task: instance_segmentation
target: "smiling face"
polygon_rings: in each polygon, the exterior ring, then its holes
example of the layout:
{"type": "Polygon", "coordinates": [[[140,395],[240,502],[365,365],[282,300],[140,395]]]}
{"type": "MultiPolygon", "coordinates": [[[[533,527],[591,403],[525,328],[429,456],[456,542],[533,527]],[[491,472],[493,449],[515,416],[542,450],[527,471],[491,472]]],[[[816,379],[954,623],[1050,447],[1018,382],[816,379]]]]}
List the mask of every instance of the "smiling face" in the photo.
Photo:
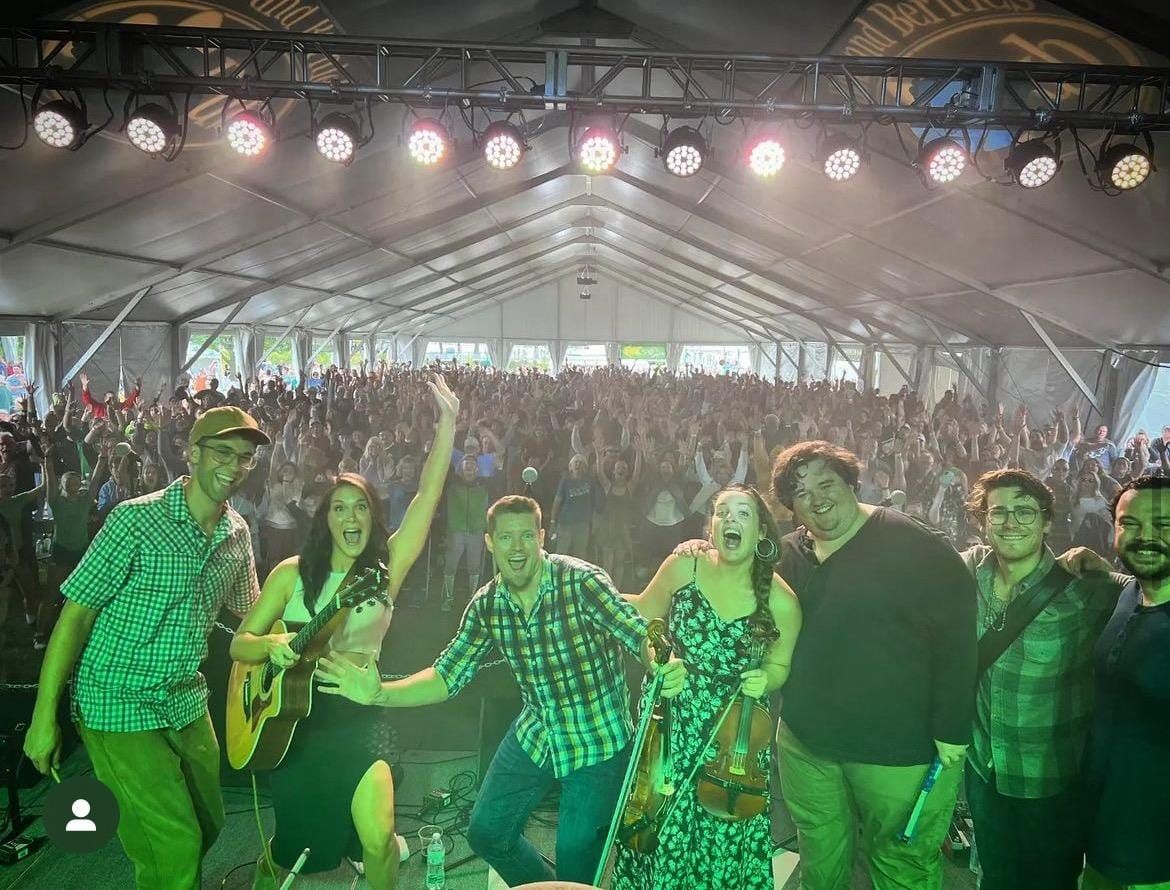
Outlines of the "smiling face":
{"type": "Polygon", "coordinates": [[[485,536],[488,549],[493,555],[496,566],[503,580],[511,590],[526,591],[537,579],[542,567],[541,551],[544,544],[544,530],[538,527],[537,515],[530,513],[501,513],[495,520],[494,528],[485,536]]]}
{"type": "Polygon", "coordinates": [[[1114,546],[1123,563],[1141,582],[1160,582],[1170,578],[1170,491],[1163,489],[1138,489],[1124,492],[1116,506],[1114,546]]]}
{"type": "Polygon", "coordinates": [[[856,493],[823,459],[817,458],[797,468],[795,472],[796,481],[793,490],[793,512],[799,522],[806,527],[814,537],[824,541],[830,541],[847,534],[857,520],[859,509],[856,493]]]}
{"type": "Polygon", "coordinates": [[[371,507],[364,492],[354,486],[342,484],[330,496],[328,511],[328,526],[333,543],[334,553],[352,561],[362,554],[368,542],[372,525],[372,516],[371,507]]]}
{"type": "Polygon", "coordinates": [[[746,492],[731,490],[719,495],[715,502],[711,525],[711,541],[717,549],[721,561],[730,564],[738,564],[753,558],[756,546],[763,534],[757,506],[753,497],[746,492]]]}
{"type": "Polygon", "coordinates": [[[217,503],[224,503],[236,492],[246,479],[250,470],[241,465],[254,460],[255,444],[246,438],[235,436],[226,436],[206,439],[190,448],[190,456],[193,480],[209,499],[217,503]]]}
{"type": "Polygon", "coordinates": [[[986,502],[987,513],[984,518],[984,536],[995,553],[1003,562],[1018,562],[1029,558],[1040,552],[1051,526],[1050,520],[1045,516],[1037,499],[1016,486],[1006,486],[988,491],[986,502]],[[1021,522],[1019,517],[1029,518],[1029,511],[1035,511],[1030,523],[1021,522]],[[1001,525],[991,520],[1000,518],[1004,519],[1001,525]]]}

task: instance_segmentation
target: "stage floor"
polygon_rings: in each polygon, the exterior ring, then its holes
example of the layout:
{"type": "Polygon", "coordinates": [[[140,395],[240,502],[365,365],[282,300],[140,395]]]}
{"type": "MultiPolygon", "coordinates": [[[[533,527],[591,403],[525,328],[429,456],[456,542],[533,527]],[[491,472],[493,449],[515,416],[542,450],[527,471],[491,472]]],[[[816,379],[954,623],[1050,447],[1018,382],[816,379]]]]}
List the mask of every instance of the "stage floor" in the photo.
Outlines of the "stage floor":
{"type": "MultiPolygon", "coordinates": [[[[126,890],[133,887],[133,870],[116,838],[97,851],[87,855],[71,854],[46,841],[33,855],[13,866],[0,867],[0,890],[56,890],[79,886],[91,890],[126,890]]],[[[250,787],[224,787],[224,798],[228,816],[224,831],[205,859],[203,886],[207,890],[251,890],[256,860],[261,850],[250,787]]],[[[476,768],[477,752],[438,752],[404,751],[406,770],[398,798],[404,809],[413,810],[432,788],[448,787],[455,774],[476,768]]],[[[448,890],[501,890],[506,886],[480,859],[474,858],[448,871],[448,890]]],[[[301,877],[293,885],[300,890],[362,890],[369,885],[347,864],[333,872],[301,877]]],[[[549,855],[555,848],[554,813],[538,811],[525,830],[528,837],[549,855]]],[[[777,890],[798,890],[798,856],[779,850],[773,863],[777,890]]],[[[399,884],[400,890],[424,890],[424,858],[416,851],[402,867],[399,884]]],[[[968,870],[946,862],[945,890],[969,890],[975,886],[974,877],[968,870]]],[[[84,774],[92,770],[83,748],[77,748],[63,765],[62,778],[84,774]]],[[[399,831],[406,836],[412,852],[420,848],[417,830],[424,824],[414,817],[401,817],[399,831]]],[[[34,815],[49,785],[45,781],[21,794],[22,805],[34,815]]],[[[272,832],[272,814],[265,789],[260,790],[260,816],[266,835],[272,832]]],[[[447,858],[451,864],[471,854],[463,837],[455,837],[455,848],[447,858]]],[[[44,834],[39,819],[24,833],[30,837],[44,834]]],[[[870,884],[859,871],[853,887],[866,888],[870,884]]]]}

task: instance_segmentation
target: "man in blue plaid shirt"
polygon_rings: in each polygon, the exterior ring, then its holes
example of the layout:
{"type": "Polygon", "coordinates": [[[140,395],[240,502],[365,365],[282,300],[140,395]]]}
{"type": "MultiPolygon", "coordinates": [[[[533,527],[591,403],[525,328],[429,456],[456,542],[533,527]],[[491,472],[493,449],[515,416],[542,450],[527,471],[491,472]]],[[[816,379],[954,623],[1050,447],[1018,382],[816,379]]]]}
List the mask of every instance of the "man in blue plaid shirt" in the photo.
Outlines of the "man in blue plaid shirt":
{"type": "Polygon", "coordinates": [[[72,714],[98,777],[114,793],[120,812],[118,835],[134,867],[137,890],[199,890],[202,857],[217,837],[225,819],[219,783],[219,750],[207,711],[207,685],[197,668],[207,654],[207,637],[222,606],[242,616],[260,594],[248,526],[226,503],[256,465],[255,448],[270,442],[252,417],[234,406],[207,410],[191,427],[188,459],[192,471],[163,490],[118,504],[61,590],[67,600],[47,647],[24,751],[42,774],[59,765],[61,736],[57,721],[58,706],[68,681],[72,682],[72,714]]]}
{"type": "MultiPolygon", "coordinates": [[[[632,731],[622,649],[640,655],[644,664],[652,664],[646,645],[647,622],[624,600],[601,569],[572,557],[545,554],[539,505],[529,498],[509,495],[489,509],[487,541],[499,574],[471,599],[455,637],[431,667],[401,681],[381,683],[375,671],[363,670],[343,660],[319,662],[319,678],[338,685],[335,691],[358,702],[389,707],[407,707],[442,702],[464,688],[493,651],[498,649],[510,666],[522,691],[523,709],[501,743],[486,774],[470,820],[469,843],[510,886],[545,880],[592,881],[626,768],[632,731]],[[522,833],[528,817],[555,779],[561,782],[556,875],[522,833]]],[[[664,673],[663,694],[670,698],[682,689],[687,669],[676,659],[657,669],[664,673]]]]}

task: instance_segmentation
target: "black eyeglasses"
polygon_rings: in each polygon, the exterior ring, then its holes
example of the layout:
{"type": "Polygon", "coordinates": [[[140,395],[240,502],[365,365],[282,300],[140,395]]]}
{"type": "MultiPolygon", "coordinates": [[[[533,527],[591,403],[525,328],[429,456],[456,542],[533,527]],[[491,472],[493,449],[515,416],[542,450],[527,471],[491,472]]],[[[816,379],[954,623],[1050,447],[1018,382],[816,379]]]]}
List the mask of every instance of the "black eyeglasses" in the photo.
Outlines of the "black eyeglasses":
{"type": "Polygon", "coordinates": [[[234,461],[242,470],[253,470],[258,462],[255,453],[239,453],[229,448],[218,446],[200,444],[200,447],[209,452],[216,463],[222,466],[228,465],[234,461]]]}
{"type": "Polygon", "coordinates": [[[993,507],[987,511],[987,521],[994,526],[1001,526],[1005,524],[1009,516],[1013,517],[1019,526],[1032,526],[1041,512],[1035,508],[1029,507],[1021,507],[1010,509],[999,507],[993,507]]]}

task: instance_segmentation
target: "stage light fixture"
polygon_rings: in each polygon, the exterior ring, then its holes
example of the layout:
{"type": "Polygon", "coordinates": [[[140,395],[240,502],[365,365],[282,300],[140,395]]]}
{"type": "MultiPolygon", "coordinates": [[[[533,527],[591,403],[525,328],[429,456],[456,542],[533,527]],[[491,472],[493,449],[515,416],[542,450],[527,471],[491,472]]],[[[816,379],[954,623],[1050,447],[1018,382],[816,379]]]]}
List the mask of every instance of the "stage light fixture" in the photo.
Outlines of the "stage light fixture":
{"type": "Polygon", "coordinates": [[[608,128],[600,127],[591,127],[585,131],[578,144],[577,155],[580,165],[588,172],[594,174],[603,174],[609,171],[616,163],[620,148],[617,134],[608,128]]]}
{"type": "Polygon", "coordinates": [[[1097,172],[1101,182],[1121,191],[1127,191],[1138,187],[1146,181],[1154,168],[1150,154],[1133,143],[1118,143],[1107,147],[1103,147],[1097,165],[1097,172]]]}
{"type": "Polygon", "coordinates": [[[510,122],[498,121],[487,127],[481,140],[486,163],[493,168],[503,170],[514,168],[519,162],[527,148],[520,130],[510,122]]]}
{"type": "Polygon", "coordinates": [[[171,111],[157,104],[149,103],[141,106],[129,115],[126,125],[126,134],[132,145],[147,154],[156,156],[168,151],[176,144],[180,134],[178,123],[171,111]]]}
{"type": "Polygon", "coordinates": [[[88,125],[83,111],[75,104],[66,100],[56,100],[45,104],[36,110],[33,119],[33,128],[37,136],[49,147],[73,150],[80,146],[84,140],[88,125]]]}
{"type": "Polygon", "coordinates": [[[827,178],[835,182],[843,182],[849,180],[859,172],[863,161],[861,149],[857,141],[841,134],[827,136],[822,145],[820,155],[823,170],[827,178]]]}
{"type": "Polygon", "coordinates": [[[231,149],[243,156],[251,158],[260,156],[266,152],[273,140],[271,127],[257,114],[245,111],[232,117],[225,130],[226,141],[231,149]]]}
{"type": "Polygon", "coordinates": [[[777,134],[767,133],[758,136],[749,142],[747,153],[747,161],[749,168],[753,173],[762,178],[770,178],[776,175],[784,165],[786,156],[784,147],[777,134]]]}
{"type": "Polygon", "coordinates": [[[1031,189],[1043,186],[1054,178],[1061,165],[1059,154],[1059,139],[1054,147],[1045,138],[1037,138],[1013,145],[1004,162],[1005,169],[1010,173],[1014,181],[1024,188],[1031,189]]]}
{"type": "Polygon", "coordinates": [[[327,160],[345,165],[352,163],[360,140],[358,125],[348,116],[339,112],[333,112],[326,115],[319,123],[316,128],[315,142],[319,153],[327,160]]]}
{"type": "Polygon", "coordinates": [[[941,137],[925,143],[919,151],[916,167],[929,182],[940,185],[950,183],[959,177],[965,168],[967,161],[967,153],[955,140],[948,137],[941,137]]]}
{"type": "Polygon", "coordinates": [[[450,143],[450,136],[446,128],[441,122],[431,119],[420,119],[413,124],[407,142],[409,155],[417,163],[423,166],[435,166],[447,155],[450,143]]]}
{"type": "Polygon", "coordinates": [[[678,177],[690,177],[701,169],[707,155],[708,145],[698,130],[688,126],[681,126],[669,133],[664,140],[659,153],[668,172],[678,177]]]}

